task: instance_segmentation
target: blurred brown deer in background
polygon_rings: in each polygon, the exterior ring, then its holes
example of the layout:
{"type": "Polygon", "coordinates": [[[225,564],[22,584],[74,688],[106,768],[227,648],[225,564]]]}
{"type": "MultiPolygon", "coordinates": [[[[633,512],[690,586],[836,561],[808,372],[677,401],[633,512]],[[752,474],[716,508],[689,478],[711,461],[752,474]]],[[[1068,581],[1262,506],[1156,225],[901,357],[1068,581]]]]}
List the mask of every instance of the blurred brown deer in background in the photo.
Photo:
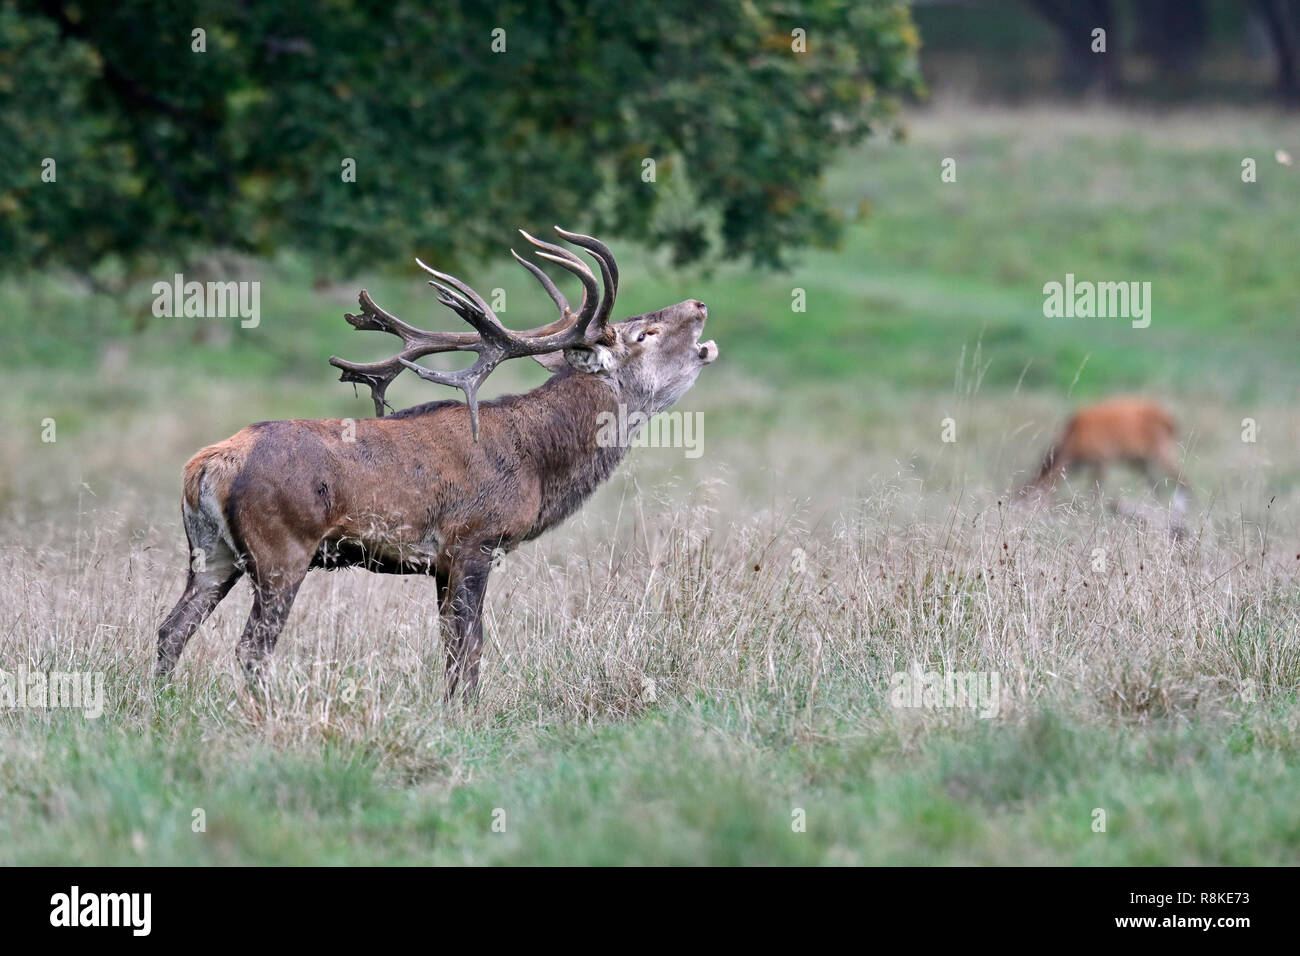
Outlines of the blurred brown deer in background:
{"type": "Polygon", "coordinates": [[[358,420],[288,420],[257,423],[196,454],[185,466],[182,510],[192,561],[183,595],[159,629],[156,674],[169,675],[194,631],[246,572],[253,583],[254,603],[236,653],[247,672],[255,676],[273,648],[308,569],[359,566],[381,573],[427,574],[435,578],[446,654],[445,696],[450,700],[462,679],[468,695],[476,689],[483,636],[481,614],[492,558],[536,537],[573,513],[624,457],[627,447],[598,442],[600,417],[620,411],[650,417],[676,402],[719,353],[713,342],[699,342],[708,310],[696,299],[614,323],[609,322],[619,282],[615,259],[603,242],[556,228],[564,239],[588,252],[600,267],[602,290],[588,265],[570,250],[522,234],[544,258],[577,275],[585,290],[576,313],[538,265],[514,256],[537,278],[560,310],[557,321],[526,331],[510,332],[472,288],[421,263],[441,301],[477,331],[450,333],[418,330],[377,306],[363,289],[360,314],[345,317],[358,330],[381,330],[401,337],[403,350],[385,361],[361,365],[331,357],[344,381],[369,385],[378,417],[358,420]],[[529,393],[479,404],[477,389],[501,361],[529,355],[556,374],[529,393]],[[384,416],[386,387],[406,368],[430,381],[461,388],[468,400],[432,402],[384,416]],[[477,352],[474,364],[460,371],[435,371],[414,363],[421,356],[448,351],[477,352]]]}
{"type": "MultiPolygon", "coordinates": [[[[1170,510],[1175,532],[1180,532],[1189,497],[1180,469],[1173,418],[1161,407],[1152,401],[1135,398],[1116,398],[1081,408],[1068,421],[1060,437],[1047,452],[1038,474],[1021,487],[1019,494],[1025,496],[1049,492],[1064,475],[1084,468],[1088,468],[1100,496],[1107,468],[1114,463],[1126,463],[1147,476],[1154,492],[1166,480],[1173,481],[1174,489],[1170,510]]],[[[1118,513],[1140,518],[1141,510],[1118,500],[1111,507],[1118,513]]]]}

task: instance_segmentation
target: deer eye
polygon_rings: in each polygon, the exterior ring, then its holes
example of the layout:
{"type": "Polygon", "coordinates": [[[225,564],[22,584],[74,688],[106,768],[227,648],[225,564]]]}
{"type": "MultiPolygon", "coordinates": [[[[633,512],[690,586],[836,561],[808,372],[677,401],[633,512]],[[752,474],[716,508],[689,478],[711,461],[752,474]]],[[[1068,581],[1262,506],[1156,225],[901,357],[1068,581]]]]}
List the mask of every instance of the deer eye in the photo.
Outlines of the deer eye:
{"type": "Polygon", "coordinates": [[[658,329],[649,329],[641,332],[637,338],[636,342],[640,342],[645,339],[647,335],[653,335],[658,334],[658,329]]]}

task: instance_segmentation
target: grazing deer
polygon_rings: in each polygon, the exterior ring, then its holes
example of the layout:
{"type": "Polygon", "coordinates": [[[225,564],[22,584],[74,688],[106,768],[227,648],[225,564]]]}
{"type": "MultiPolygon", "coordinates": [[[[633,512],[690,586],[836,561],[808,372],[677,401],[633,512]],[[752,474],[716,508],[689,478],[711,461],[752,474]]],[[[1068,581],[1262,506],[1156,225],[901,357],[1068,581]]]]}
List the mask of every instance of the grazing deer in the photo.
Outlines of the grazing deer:
{"type": "MultiPolygon", "coordinates": [[[[1187,490],[1181,476],[1175,440],[1175,425],[1171,416],[1155,402],[1133,398],[1116,398],[1079,409],[1067,423],[1061,436],[1048,451],[1038,474],[1019,489],[1022,496],[1050,491],[1061,477],[1074,470],[1088,468],[1100,494],[1106,470],[1114,462],[1126,463],[1145,474],[1155,491],[1163,480],[1170,479],[1175,484],[1171,508],[1177,528],[1187,504],[1187,490]]],[[[1117,512],[1134,516],[1140,513],[1118,502],[1114,507],[1117,512]]]]}
{"type": "Polygon", "coordinates": [[[192,634],[243,574],[248,573],[255,591],[252,610],[236,651],[248,674],[256,676],[274,645],[308,569],[356,566],[383,573],[432,575],[436,583],[446,658],[446,700],[462,681],[468,696],[476,689],[482,640],[481,612],[492,558],[536,537],[571,515],[624,458],[626,446],[603,447],[597,436],[602,413],[640,412],[644,419],[674,404],[719,353],[715,343],[699,341],[708,310],[696,299],[613,323],[609,321],[619,281],[614,257],[603,242],[556,228],[564,239],[589,253],[600,268],[602,289],[585,261],[566,248],[523,235],[548,260],[577,275],[585,291],[576,313],[539,265],[511,254],[538,279],[560,311],[557,321],[526,331],[510,332],[472,288],[415,260],[430,275],[439,300],[477,330],[458,333],[422,331],[381,309],[361,290],[359,315],[344,316],[357,329],[389,332],[402,338],[402,350],[385,361],[361,365],[331,357],[343,381],[369,385],[377,417],[356,420],[291,420],[256,423],[195,455],[185,466],[182,514],[193,561],[182,597],[159,628],[156,675],[169,675],[192,634]],[[479,404],[477,389],[501,361],[529,355],[555,374],[533,391],[479,404]],[[463,389],[467,402],[437,401],[384,415],[386,388],[406,368],[427,380],[463,389]],[[414,363],[421,356],[448,351],[475,351],[478,360],[461,371],[436,371],[414,363]]]}

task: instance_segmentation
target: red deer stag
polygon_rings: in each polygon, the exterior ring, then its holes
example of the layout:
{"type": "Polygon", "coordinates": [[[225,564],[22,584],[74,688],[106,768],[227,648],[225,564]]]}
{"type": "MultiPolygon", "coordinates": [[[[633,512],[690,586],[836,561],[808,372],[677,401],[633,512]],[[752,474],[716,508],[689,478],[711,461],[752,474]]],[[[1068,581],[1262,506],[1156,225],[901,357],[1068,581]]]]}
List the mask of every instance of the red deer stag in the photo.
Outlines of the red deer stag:
{"type": "MultiPolygon", "coordinates": [[[[1065,474],[1081,468],[1088,468],[1100,494],[1107,467],[1115,463],[1126,463],[1142,472],[1156,489],[1164,479],[1173,480],[1174,490],[1171,506],[1176,532],[1181,530],[1180,522],[1188,501],[1187,488],[1182,479],[1175,439],[1175,425],[1171,416],[1155,402],[1135,398],[1116,398],[1079,409],[1067,423],[1061,436],[1048,451],[1038,474],[1020,489],[1020,495],[1049,492],[1065,474]]],[[[1113,506],[1117,512],[1135,517],[1141,512],[1120,502],[1113,506]]]]}
{"type": "Polygon", "coordinates": [[[345,316],[356,329],[386,331],[402,338],[401,352],[384,361],[362,365],[331,357],[343,381],[369,385],[378,417],[355,420],[291,420],[256,423],[195,455],[185,466],[182,514],[193,561],[182,597],[159,628],[156,675],[169,675],[192,634],[245,572],[251,579],[255,599],[236,654],[249,676],[257,676],[274,645],[308,569],[356,566],[383,573],[432,575],[436,582],[446,661],[445,698],[451,699],[460,683],[471,696],[477,685],[482,638],[481,611],[493,556],[534,538],[571,515],[624,458],[626,447],[603,447],[597,436],[601,413],[653,416],[678,400],[719,353],[715,344],[698,340],[708,315],[703,302],[691,300],[614,323],[609,321],[619,282],[615,259],[603,242],[556,228],[562,238],[589,253],[600,269],[602,289],[585,261],[567,249],[523,234],[543,258],[577,275],[585,291],[576,313],[539,265],[511,253],[537,278],[561,312],[557,321],[526,331],[510,332],[471,287],[422,263],[440,302],[461,316],[476,332],[433,332],[416,329],[377,306],[363,289],[358,297],[362,314],[345,316]],[[530,355],[555,374],[533,391],[479,404],[477,389],[500,361],[530,355]],[[436,401],[384,415],[386,388],[406,368],[425,380],[463,389],[467,402],[436,401]],[[461,371],[436,371],[414,363],[421,356],[450,351],[475,351],[478,360],[461,371]]]}

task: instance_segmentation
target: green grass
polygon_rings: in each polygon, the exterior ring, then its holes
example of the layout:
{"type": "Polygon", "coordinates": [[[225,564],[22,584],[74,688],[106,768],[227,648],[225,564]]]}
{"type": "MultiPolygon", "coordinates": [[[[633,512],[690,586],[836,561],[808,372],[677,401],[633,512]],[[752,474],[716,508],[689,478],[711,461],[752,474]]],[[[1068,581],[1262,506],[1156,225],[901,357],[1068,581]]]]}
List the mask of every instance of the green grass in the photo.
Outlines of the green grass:
{"type": "Polygon", "coordinates": [[[1300,857],[1300,804],[1282,797],[1300,789],[1295,743],[1282,717],[1255,716],[1217,726],[1169,722],[1137,727],[1080,729],[1048,710],[1019,726],[969,722],[915,741],[905,727],[868,734],[791,734],[780,715],[700,701],[614,725],[432,732],[419,773],[395,777],[369,747],[324,745],[311,757],[245,741],[234,751],[211,752],[199,743],[198,727],[184,723],[136,735],[113,727],[57,720],[23,734],[46,759],[5,757],[1,779],[10,795],[0,826],[6,863],[305,864],[987,864],[1174,865],[1294,865],[1300,857]],[[1105,832],[1093,830],[1097,809],[1105,811],[1105,832]],[[204,812],[204,831],[193,830],[196,808],[204,812]]]}

